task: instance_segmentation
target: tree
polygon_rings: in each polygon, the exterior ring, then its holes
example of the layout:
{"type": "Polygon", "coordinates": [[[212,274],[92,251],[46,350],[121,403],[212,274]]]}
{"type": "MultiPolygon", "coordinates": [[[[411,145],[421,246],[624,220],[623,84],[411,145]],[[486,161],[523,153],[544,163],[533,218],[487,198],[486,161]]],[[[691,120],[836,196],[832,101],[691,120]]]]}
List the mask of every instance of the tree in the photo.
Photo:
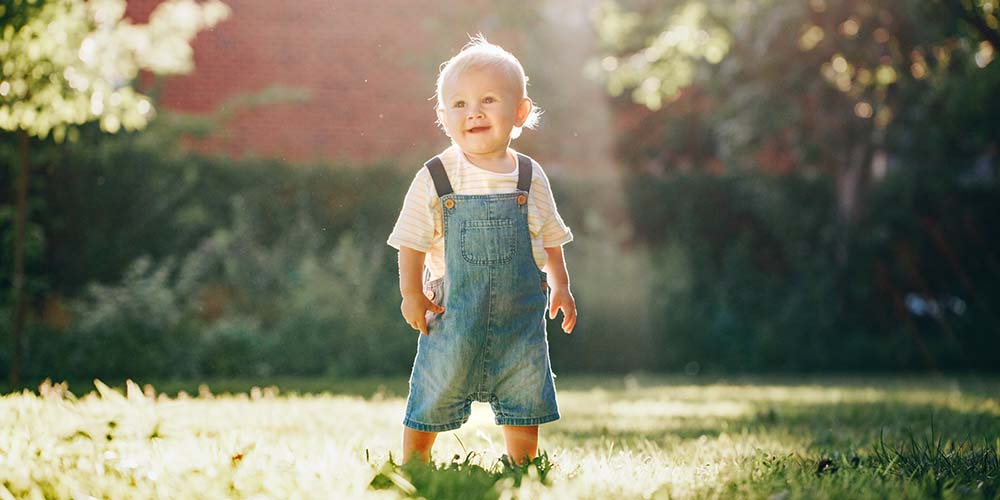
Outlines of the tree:
{"type": "Polygon", "coordinates": [[[9,0],[0,5],[0,20],[3,26],[0,43],[0,129],[17,135],[19,168],[15,185],[15,224],[13,286],[13,346],[9,377],[12,390],[19,386],[22,338],[26,314],[24,291],[24,247],[27,212],[28,179],[30,174],[29,147],[31,140],[63,142],[77,139],[80,126],[97,120],[102,131],[110,133],[143,129],[155,115],[152,99],[133,89],[132,83],[142,69],[157,74],[189,73],[193,66],[190,42],[199,31],[210,28],[228,16],[229,8],[220,1],[169,0],[156,7],[147,24],[135,24],[124,18],[125,0],[9,0]]]}
{"type": "MultiPolygon", "coordinates": [[[[934,344],[940,337],[956,348],[957,360],[983,360],[973,352],[989,344],[979,332],[997,325],[995,288],[989,286],[996,260],[986,237],[992,216],[987,196],[995,196],[996,183],[989,185],[1000,139],[1000,101],[994,97],[1000,85],[1000,66],[994,60],[999,24],[996,3],[989,0],[812,0],[797,2],[698,0],[624,0],[601,2],[594,19],[605,52],[592,64],[613,96],[621,124],[619,151],[631,169],[632,213],[639,237],[652,244],[680,242],[694,286],[685,299],[723,326],[680,326],[717,331],[720,338],[739,337],[745,327],[758,346],[794,340],[796,331],[806,332],[804,346],[824,346],[827,338],[863,338],[876,331],[904,331],[928,368],[936,367],[934,344]],[[935,317],[935,337],[922,338],[907,300],[922,297],[934,302],[960,296],[971,312],[935,317]],[[689,169],[749,171],[717,178],[671,175],[689,169]],[[717,186],[689,196],[677,186],[699,186],[717,186]],[[961,186],[963,178],[975,178],[976,190],[961,186]],[[878,178],[891,174],[891,181],[874,190],[878,178]],[[788,320],[805,310],[809,320],[788,320]],[[807,175],[768,176],[759,172],[807,175]]],[[[812,359],[821,360],[827,355],[818,349],[812,359]]]]}
{"type": "Polygon", "coordinates": [[[595,25],[606,54],[593,64],[613,96],[629,92],[631,100],[653,111],[630,136],[647,144],[626,143],[620,149],[644,154],[647,158],[631,158],[633,164],[670,162],[688,153],[705,162],[706,155],[731,168],[744,166],[786,170],[792,168],[830,174],[836,178],[838,211],[845,222],[855,217],[873,172],[882,171],[887,155],[927,162],[927,147],[942,146],[933,160],[946,161],[974,156],[996,143],[996,131],[971,122],[948,138],[927,129],[927,117],[949,112],[954,118],[985,108],[983,117],[1000,111],[985,82],[998,82],[996,63],[990,66],[1000,34],[995,4],[986,0],[893,0],[882,2],[867,0],[788,2],[734,2],[722,0],[640,0],[602,3],[596,12],[595,25]],[[949,109],[957,88],[980,89],[981,102],[965,102],[963,110],[949,109]],[[672,113],[684,112],[685,106],[695,108],[671,123],[664,123],[672,113]],[[674,148],[673,155],[662,152],[665,143],[674,148]],[[975,144],[963,150],[959,143],[975,144]]]}

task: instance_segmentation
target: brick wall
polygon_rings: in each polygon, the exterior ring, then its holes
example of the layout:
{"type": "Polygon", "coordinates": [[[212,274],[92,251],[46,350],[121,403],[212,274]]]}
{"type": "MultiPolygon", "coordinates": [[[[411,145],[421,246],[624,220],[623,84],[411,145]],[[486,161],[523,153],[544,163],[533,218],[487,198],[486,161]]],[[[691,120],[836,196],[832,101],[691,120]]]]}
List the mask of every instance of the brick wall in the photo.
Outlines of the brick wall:
{"type": "MultiPolygon", "coordinates": [[[[301,0],[290,2],[226,0],[233,14],[211,31],[201,32],[193,42],[195,71],[188,75],[170,77],[164,81],[159,100],[162,109],[206,114],[226,107],[226,101],[241,94],[257,92],[274,85],[305,90],[312,95],[306,102],[287,102],[234,111],[232,120],[211,139],[192,142],[200,150],[226,153],[238,157],[250,154],[301,161],[344,159],[365,162],[379,159],[418,158],[447,144],[446,138],[436,129],[430,100],[437,66],[418,65],[429,46],[429,25],[421,20],[425,12],[442,3],[410,0],[349,1],[301,0]]],[[[137,23],[145,22],[159,0],[129,0],[126,15],[137,23]]]]}
{"type": "MultiPolygon", "coordinates": [[[[383,159],[402,166],[414,167],[449,143],[434,124],[432,93],[439,64],[459,50],[469,35],[480,31],[521,58],[530,78],[529,93],[545,110],[539,131],[527,131],[513,146],[542,161],[548,171],[602,172],[615,168],[610,153],[613,139],[607,99],[600,83],[584,77],[583,67],[596,50],[589,14],[596,0],[513,0],[501,3],[478,0],[301,0],[289,3],[258,0],[225,0],[233,14],[211,31],[201,32],[193,42],[195,69],[191,74],[161,80],[160,109],[207,114],[228,107],[233,117],[208,140],[187,141],[197,149],[240,157],[250,154],[299,162],[341,160],[362,163],[383,159]],[[309,101],[272,104],[236,111],[226,104],[239,95],[257,92],[275,85],[310,91],[309,101]]],[[[143,24],[160,0],[130,0],[125,14],[135,22],[143,24]]]]}

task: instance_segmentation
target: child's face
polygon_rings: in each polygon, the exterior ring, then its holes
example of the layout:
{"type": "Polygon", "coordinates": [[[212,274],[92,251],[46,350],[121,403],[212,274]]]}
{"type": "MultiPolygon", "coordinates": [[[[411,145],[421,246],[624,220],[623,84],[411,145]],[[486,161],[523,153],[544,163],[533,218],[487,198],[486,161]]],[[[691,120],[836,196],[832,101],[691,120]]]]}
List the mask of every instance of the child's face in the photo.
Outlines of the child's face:
{"type": "Polygon", "coordinates": [[[439,121],[444,124],[447,135],[455,141],[464,152],[477,156],[498,158],[506,153],[513,127],[523,125],[531,110],[532,102],[521,94],[521,88],[498,68],[494,67],[469,69],[443,82],[441,94],[443,106],[437,109],[439,121]]]}

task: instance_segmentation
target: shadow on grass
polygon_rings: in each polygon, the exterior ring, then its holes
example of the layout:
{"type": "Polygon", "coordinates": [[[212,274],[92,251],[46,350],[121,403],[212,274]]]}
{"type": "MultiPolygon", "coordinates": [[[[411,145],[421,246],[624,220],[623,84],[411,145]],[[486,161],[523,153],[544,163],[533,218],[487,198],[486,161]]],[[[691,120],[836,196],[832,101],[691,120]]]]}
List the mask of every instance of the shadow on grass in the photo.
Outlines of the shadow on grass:
{"type": "Polygon", "coordinates": [[[657,416],[621,418],[596,412],[580,416],[569,416],[562,425],[549,427],[547,434],[575,440],[614,440],[626,444],[644,441],[660,442],[718,437],[724,433],[730,435],[750,434],[794,436],[809,443],[810,448],[820,451],[828,449],[870,447],[878,443],[880,436],[895,440],[906,438],[916,429],[930,429],[933,424],[935,434],[949,440],[976,440],[981,437],[1000,436],[1000,420],[994,411],[955,409],[934,404],[889,401],[873,402],[791,404],[762,404],[750,415],[735,417],[697,417],[657,416]]]}
{"type": "Polygon", "coordinates": [[[550,439],[576,443],[613,442],[626,449],[652,443],[669,454],[673,448],[697,442],[699,446],[714,446],[713,441],[724,433],[737,440],[742,436],[770,437],[777,441],[804,443],[800,450],[783,454],[761,449],[759,455],[748,458],[739,468],[754,471],[752,480],[736,480],[722,489],[731,488],[733,495],[750,489],[776,492],[778,498],[828,496],[832,490],[848,499],[857,492],[858,498],[905,497],[951,498],[955,497],[1000,498],[1000,420],[993,410],[958,409],[935,404],[888,401],[870,402],[760,405],[755,413],[740,417],[648,417],[642,421],[617,420],[597,414],[580,419],[573,428],[553,427],[549,433],[550,439]],[[751,486],[741,484],[747,481],[755,483],[751,486]]]}

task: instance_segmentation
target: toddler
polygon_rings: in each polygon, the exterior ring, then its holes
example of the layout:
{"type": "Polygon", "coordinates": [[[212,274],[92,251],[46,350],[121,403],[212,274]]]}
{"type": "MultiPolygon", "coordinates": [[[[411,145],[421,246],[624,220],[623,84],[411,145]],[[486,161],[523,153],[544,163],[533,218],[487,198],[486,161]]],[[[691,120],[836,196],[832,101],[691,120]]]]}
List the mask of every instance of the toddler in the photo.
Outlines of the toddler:
{"type": "Polygon", "coordinates": [[[546,335],[545,314],[547,301],[550,319],[563,312],[562,330],[572,332],[577,315],[561,246],[574,238],[559,215],[547,179],[538,163],[508,147],[524,128],[535,126],[539,112],[527,94],[527,80],[520,62],[510,53],[478,36],[441,67],[436,86],[438,122],[453,143],[418,171],[403,202],[402,210],[387,243],[398,250],[402,315],[409,325],[420,333],[403,424],[403,462],[415,457],[427,462],[437,433],[458,428],[469,419],[472,401],[489,402],[504,433],[509,459],[519,464],[536,458],[538,425],[559,419],[546,335]]]}

